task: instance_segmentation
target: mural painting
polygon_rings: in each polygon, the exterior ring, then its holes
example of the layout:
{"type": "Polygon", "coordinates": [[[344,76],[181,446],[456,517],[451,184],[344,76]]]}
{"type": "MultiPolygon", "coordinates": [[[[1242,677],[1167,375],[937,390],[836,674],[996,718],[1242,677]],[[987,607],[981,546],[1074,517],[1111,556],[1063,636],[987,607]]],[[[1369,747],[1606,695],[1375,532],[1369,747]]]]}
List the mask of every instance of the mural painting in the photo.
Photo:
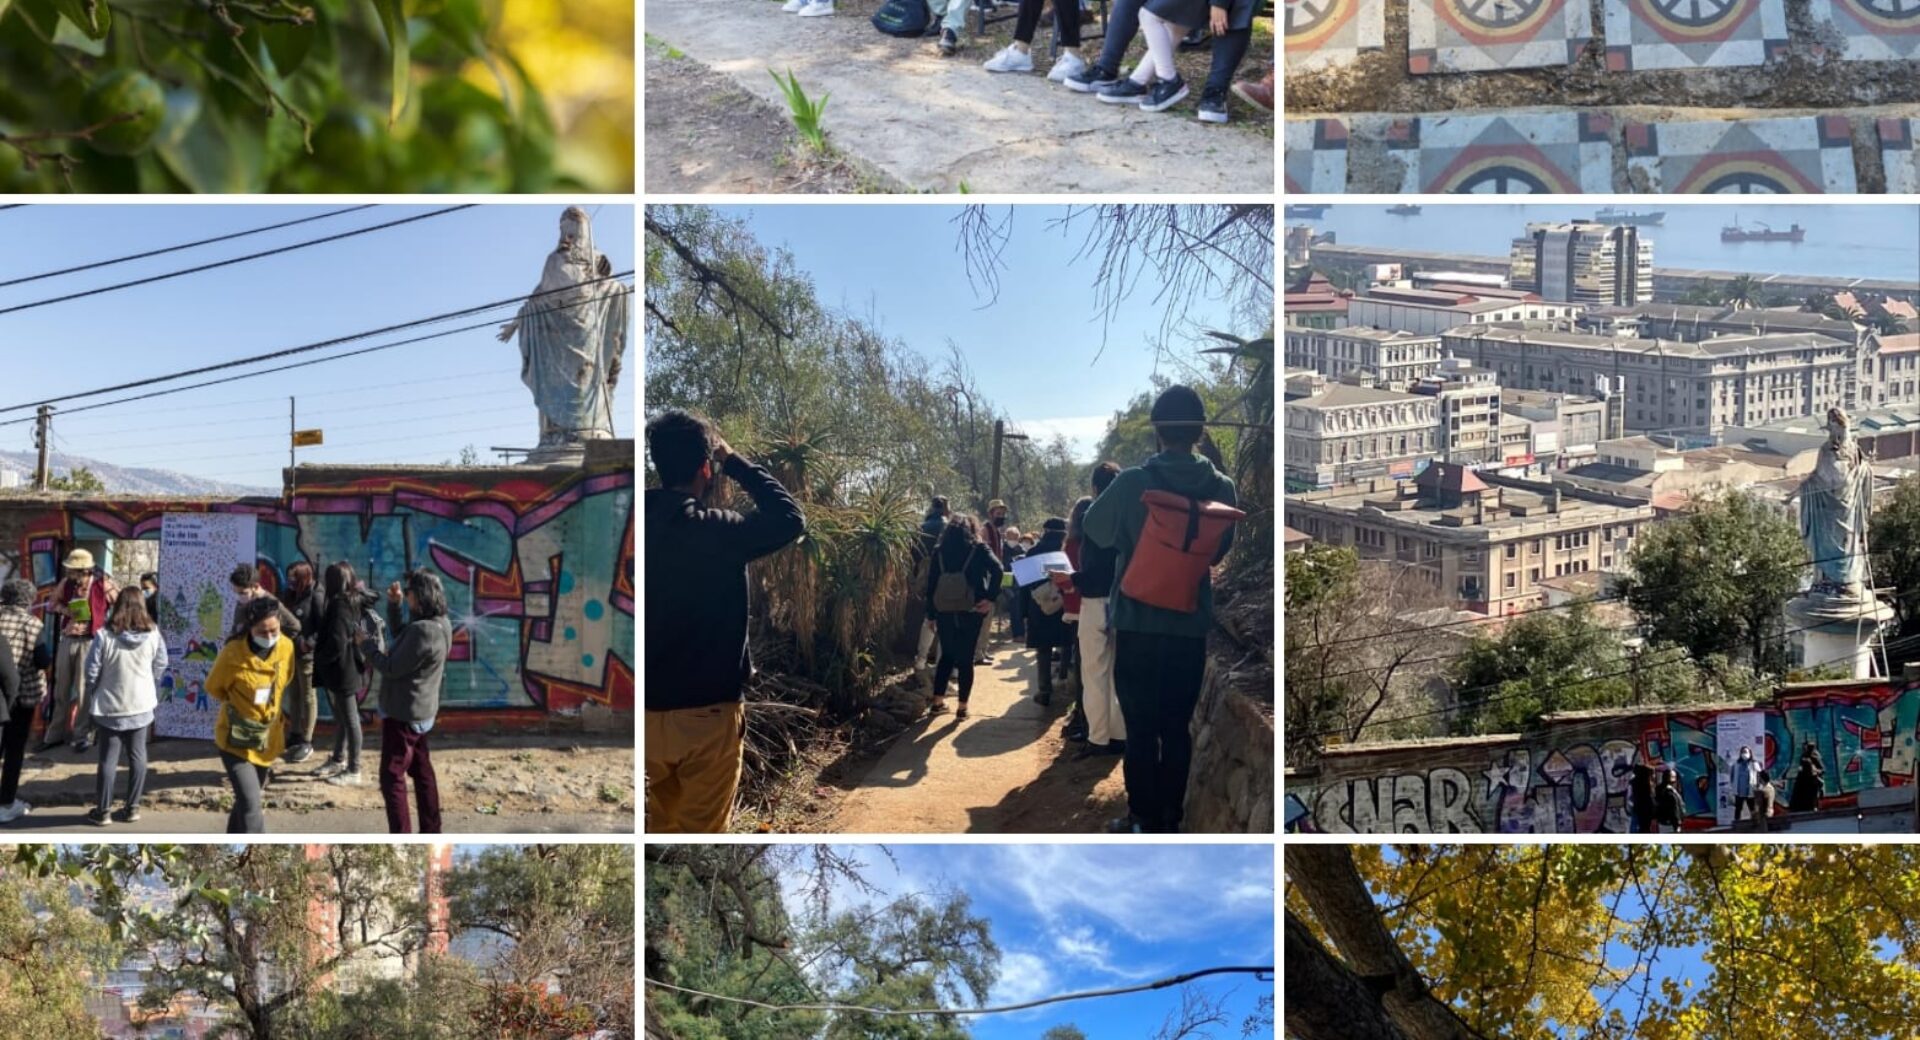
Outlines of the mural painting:
{"type": "Polygon", "coordinates": [[[1862,790],[1912,785],[1920,750],[1920,685],[1883,683],[1790,688],[1762,709],[1740,706],[1656,713],[1624,712],[1608,717],[1549,721],[1538,731],[1504,741],[1479,738],[1372,745],[1351,751],[1331,750],[1312,774],[1286,780],[1288,830],[1361,833],[1627,833],[1628,789],[1633,764],[1672,765],[1679,773],[1688,829],[1708,829],[1719,823],[1718,786],[1725,766],[1716,753],[1715,718],[1734,712],[1760,714],[1766,731],[1762,767],[1785,787],[1797,773],[1800,750],[1812,741],[1827,764],[1821,809],[1853,808],[1862,790]]]}
{"type": "Polygon", "coordinates": [[[265,587],[278,590],[289,566],[304,559],[319,569],[343,559],[379,594],[411,568],[430,567],[445,584],[456,635],[442,695],[444,708],[476,715],[578,714],[588,703],[628,714],[634,706],[634,471],[486,468],[427,474],[357,471],[349,478],[315,480],[303,472],[301,486],[290,498],[229,501],[31,500],[0,502],[0,539],[17,541],[22,570],[46,591],[58,580],[57,563],[71,542],[159,538],[165,512],[252,514],[256,520],[257,561],[265,587]]]}

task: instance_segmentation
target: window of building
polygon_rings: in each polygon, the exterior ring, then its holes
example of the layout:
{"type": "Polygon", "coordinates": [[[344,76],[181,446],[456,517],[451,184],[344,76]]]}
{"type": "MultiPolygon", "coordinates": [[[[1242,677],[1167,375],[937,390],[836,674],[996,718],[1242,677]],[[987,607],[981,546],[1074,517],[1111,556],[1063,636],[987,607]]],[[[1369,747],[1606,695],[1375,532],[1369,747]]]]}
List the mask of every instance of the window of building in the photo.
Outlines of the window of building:
{"type": "Polygon", "coordinates": [[[1516,589],[1518,576],[1517,572],[1506,572],[1504,579],[1504,585],[1505,589],[1510,591],[1516,589]]]}
{"type": "Polygon", "coordinates": [[[1514,543],[1510,543],[1505,546],[1504,555],[1505,559],[1512,560],[1516,558],[1518,546],[1514,543]]]}

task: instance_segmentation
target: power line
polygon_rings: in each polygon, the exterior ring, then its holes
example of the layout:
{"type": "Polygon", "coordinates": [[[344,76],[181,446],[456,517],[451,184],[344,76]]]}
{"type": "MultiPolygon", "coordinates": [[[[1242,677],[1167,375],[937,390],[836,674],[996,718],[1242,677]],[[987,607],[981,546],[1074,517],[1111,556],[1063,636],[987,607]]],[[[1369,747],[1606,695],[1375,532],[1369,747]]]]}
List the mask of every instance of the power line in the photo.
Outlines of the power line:
{"type": "MultiPolygon", "coordinates": [[[[422,326],[518,304],[537,297],[572,291],[583,286],[632,277],[631,270],[594,279],[561,289],[548,290],[404,323],[256,356],[149,378],[118,386],[64,395],[43,401],[0,408],[0,412],[34,408],[50,403],[176,380],[187,376],[252,364],[275,358],[296,355],[373,337],[400,330],[422,326]]],[[[496,319],[480,323],[288,365],[62,410],[59,414],[64,416],[310,366],[446,337],[496,324],[496,319]]],[[[533,312],[543,314],[591,304],[592,300],[533,312]]],[[[34,421],[34,416],[0,422],[0,427],[34,421]]]]}
{"type": "Polygon", "coordinates": [[[474,204],[461,204],[346,232],[180,270],[23,304],[0,308],[0,315],[4,315],[186,276],[350,238],[471,208],[474,204]]]}
{"type": "Polygon", "coordinates": [[[339,216],[365,209],[375,208],[373,204],[365,204],[330,211],[297,219],[148,251],[29,276],[0,281],[1,288],[82,272],[213,244],[339,216]]]}
{"type": "Polygon", "coordinates": [[[968,1009],[923,1008],[919,1009],[887,1009],[835,1003],[781,1005],[711,993],[645,978],[647,985],[715,1000],[774,1011],[813,1011],[862,1013],[878,1016],[964,1016],[1012,1012],[1065,1002],[1130,994],[1167,988],[1215,975],[1230,974],[1273,975],[1274,966],[1247,967],[1233,966],[1208,968],[1132,986],[1068,993],[1015,1004],[968,1009]]]}
{"type": "MultiPolygon", "coordinates": [[[[259,420],[283,421],[287,415],[284,410],[259,415],[237,416],[193,423],[173,423],[141,424],[104,430],[81,429],[79,435],[88,438],[147,431],[157,424],[171,429],[187,429],[259,420]]],[[[406,385],[410,388],[482,378],[520,371],[516,367],[489,369],[430,379],[409,379],[406,385]]],[[[170,415],[186,412],[206,412],[206,404],[196,404],[176,407],[145,409],[129,413],[119,413],[114,417],[137,422],[141,417],[170,415]]],[[[299,398],[303,406],[312,401],[342,397],[364,398],[369,391],[356,388],[301,394],[299,398]]],[[[377,402],[348,408],[319,409],[323,415],[387,407],[397,403],[409,403],[418,399],[417,395],[411,395],[392,401],[377,402]]],[[[456,396],[436,398],[441,400],[460,399],[456,396]]],[[[82,423],[89,422],[91,417],[75,420],[82,423]]]]}
{"type": "MultiPolygon", "coordinates": [[[[231,444],[246,439],[246,435],[231,432],[241,422],[272,422],[272,436],[284,435],[286,414],[284,409],[277,414],[257,415],[190,424],[170,425],[168,430],[215,426],[227,427],[229,432],[216,436],[164,441],[140,440],[137,447],[141,449],[156,449],[219,443],[231,444]]],[[[370,423],[356,423],[335,428],[326,421],[327,416],[357,412],[394,409],[402,405],[414,403],[418,398],[377,403],[360,407],[317,411],[317,416],[306,409],[302,398],[301,420],[304,426],[322,425],[330,429],[355,429],[393,425],[391,419],[370,423]]],[[[433,397],[433,402],[439,402],[526,394],[524,388],[512,387],[493,391],[433,397]]],[[[461,411],[424,415],[407,414],[407,421],[411,423],[438,418],[453,418],[476,414],[472,408],[461,411]]],[[[90,440],[127,432],[140,432],[151,427],[137,427],[126,430],[106,431],[84,431],[80,437],[90,440]]],[[[73,449],[84,454],[84,449],[73,449]]]]}

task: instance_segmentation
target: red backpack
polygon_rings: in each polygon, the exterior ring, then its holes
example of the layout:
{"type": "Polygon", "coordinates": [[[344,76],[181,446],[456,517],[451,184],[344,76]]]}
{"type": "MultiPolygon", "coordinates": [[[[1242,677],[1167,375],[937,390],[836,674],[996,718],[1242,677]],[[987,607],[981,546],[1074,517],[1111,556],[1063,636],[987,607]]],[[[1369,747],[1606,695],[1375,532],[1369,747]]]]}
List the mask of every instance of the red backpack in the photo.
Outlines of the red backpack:
{"type": "Polygon", "coordinates": [[[1120,591],[1138,603],[1188,614],[1198,610],[1199,590],[1226,535],[1247,513],[1232,506],[1161,490],[1147,490],[1140,496],[1147,513],[1121,581],[1120,591]]]}

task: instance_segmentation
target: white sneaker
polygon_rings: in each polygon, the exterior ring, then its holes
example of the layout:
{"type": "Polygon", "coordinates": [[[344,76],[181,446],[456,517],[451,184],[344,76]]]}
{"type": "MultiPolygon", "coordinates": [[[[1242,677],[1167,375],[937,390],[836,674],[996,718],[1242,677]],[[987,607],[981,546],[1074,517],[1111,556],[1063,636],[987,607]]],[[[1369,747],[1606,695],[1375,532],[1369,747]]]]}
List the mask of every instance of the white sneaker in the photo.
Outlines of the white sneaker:
{"type": "Polygon", "coordinates": [[[788,0],[780,9],[786,13],[795,13],[799,12],[808,5],[809,0],[788,0]]]}
{"type": "Polygon", "coordinates": [[[29,815],[31,811],[31,805],[23,800],[18,799],[5,806],[0,806],[0,824],[10,823],[22,817],[29,815]]]}
{"type": "Polygon", "coordinates": [[[1054,63],[1048,74],[1047,78],[1050,82],[1062,83],[1070,77],[1083,71],[1088,67],[1088,63],[1075,52],[1067,51],[1054,63]]]}
{"type": "Polygon", "coordinates": [[[325,779],[323,782],[330,785],[346,787],[355,787],[362,786],[364,782],[362,774],[358,772],[343,771],[325,779]]]}
{"type": "Polygon", "coordinates": [[[831,15],[835,13],[833,0],[810,0],[798,11],[799,17],[810,17],[831,15]]]}
{"type": "Polygon", "coordinates": [[[988,71],[997,73],[1032,72],[1035,67],[1030,53],[1022,52],[1011,44],[983,63],[983,67],[988,71]]]}

